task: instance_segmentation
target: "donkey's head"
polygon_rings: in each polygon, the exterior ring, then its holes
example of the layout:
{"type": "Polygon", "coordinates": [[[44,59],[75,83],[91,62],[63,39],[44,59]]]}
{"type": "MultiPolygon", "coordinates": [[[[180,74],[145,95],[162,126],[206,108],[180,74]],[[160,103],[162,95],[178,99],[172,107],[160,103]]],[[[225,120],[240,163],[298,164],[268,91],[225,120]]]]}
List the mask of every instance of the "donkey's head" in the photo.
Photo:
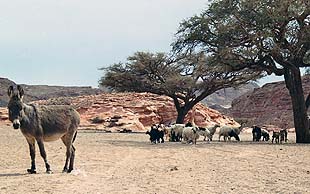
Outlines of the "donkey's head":
{"type": "Polygon", "coordinates": [[[20,122],[24,114],[23,107],[24,106],[22,101],[23,99],[24,91],[22,87],[18,85],[17,87],[17,91],[15,91],[13,86],[10,86],[8,89],[8,95],[10,98],[8,105],[9,117],[9,119],[13,124],[14,129],[19,129],[20,125],[20,122]]]}

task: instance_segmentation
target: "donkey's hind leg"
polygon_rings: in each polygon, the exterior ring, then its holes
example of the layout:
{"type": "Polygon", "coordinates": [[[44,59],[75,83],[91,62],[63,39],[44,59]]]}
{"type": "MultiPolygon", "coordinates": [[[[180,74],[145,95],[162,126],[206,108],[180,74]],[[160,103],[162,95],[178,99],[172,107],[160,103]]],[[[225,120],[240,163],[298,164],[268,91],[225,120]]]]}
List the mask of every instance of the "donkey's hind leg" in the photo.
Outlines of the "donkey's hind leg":
{"type": "Polygon", "coordinates": [[[72,153],[71,154],[69,167],[68,172],[69,174],[73,169],[74,164],[75,152],[75,148],[72,144],[72,153]]]}
{"type": "Polygon", "coordinates": [[[70,173],[73,169],[75,153],[75,149],[73,145],[72,144],[74,140],[74,139],[73,135],[69,134],[67,134],[61,138],[66,147],[66,161],[64,166],[63,171],[64,172],[70,173]],[[70,159],[70,164],[68,169],[68,167],[69,161],[70,159]]]}

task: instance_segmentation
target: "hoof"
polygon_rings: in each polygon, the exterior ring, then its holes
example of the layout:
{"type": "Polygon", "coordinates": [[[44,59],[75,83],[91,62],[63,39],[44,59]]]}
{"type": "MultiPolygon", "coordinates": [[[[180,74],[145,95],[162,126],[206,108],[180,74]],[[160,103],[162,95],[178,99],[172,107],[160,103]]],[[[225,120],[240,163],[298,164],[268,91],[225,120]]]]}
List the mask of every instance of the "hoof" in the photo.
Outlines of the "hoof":
{"type": "Polygon", "coordinates": [[[63,172],[64,173],[68,173],[68,169],[67,168],[63,169],[62,173],[63,172]]]}
{"type": "Polygon", "coordinates": [[[72,172],[73,168],[68,168],[70,169],[67,168],[65,168],[61,171],[64,173],[68,173],[72,172]]]}
{"type": "Polygon", "coordinates": [[[46,173],[48,174],[52,174],[54,173],[50,170],[47,170],[46,173]]]}
{"type": "Polygon", "coordinates": [[[30,174],[36,174],[36,170],[34,169],[27,169],[27,172],[30,174]]]}
{"type": "Polygon", "coordinates": [[[71,173],[73,169],[63,169],[63,171],[61,172],[66,173],[71,173]]]}
{"type": "Polygon", "coordinates": [[[67,172],[68,173],[70,173],[74,170],[70,168],[69,168],[67,172]]]}

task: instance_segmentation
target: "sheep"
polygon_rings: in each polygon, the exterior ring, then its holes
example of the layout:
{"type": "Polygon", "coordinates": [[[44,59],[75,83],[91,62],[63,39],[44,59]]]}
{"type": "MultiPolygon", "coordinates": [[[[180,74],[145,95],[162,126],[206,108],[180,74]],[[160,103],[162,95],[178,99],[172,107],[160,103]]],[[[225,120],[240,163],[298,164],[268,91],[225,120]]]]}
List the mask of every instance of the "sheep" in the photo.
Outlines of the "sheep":
{"type": "Polygon", "coordinates": [[[213,136],[216,131],[216,128],[221,126],[217,124],[213,126],[208,128],[201,127],[200,126],[198,131],[199,135],[204,136],[203,142],[204,141],[206,141],[206,137],[208,137],[208,141],[212,141],[213,136]]]}
{"type": "Polygon", "coordinates": [[[149,134],[151,143],[164,143],[164,131],[157,129],[160,127],[156,125],[152,125],[151,128],[151,130],[146,132],[146,134],[149,134]],[[161,138],[161,142],[160,140],[161,138]]]}
{"type": "Polygon", "coordinates": [[[268,131],[267,131],[263,129],[261,131],[262,141],[269,141],[270,137],[268,131]]]}
{"type": "Polygon", "coordinates": [[[254,129],[252,129],[253,141],[259,141],[260,140],[262,135],[262,132],[261,128],[255,125],[251,127],[254,129]]]}
{"type": "Polygon", "coordinates": [[[174,124],[170,127],[171,135],[171,141],[177,141],[177,142],[182,140],[182,136],[183,130],[185,127],[185,125],[183,124],[174,124]]]}
{"type": "Polygon", "coordinates": [[[229,139],[229,141],[231,137],[233,137],[238,141],[240,141],[240,139],[238,135],[240,134],[241,128],[243,126],[237,127],[223,126],[220,128],[219,135],[219,140],[220,142],[220,137],[223,136],[224,136],[224,141],[226,141],[227,136],[229,139]]]}
{"type": "Polygon", "coordinates": [[[199,131],[198,127],[184,127],[182,134],[183,140],[182,142],[185,143],[189,143],[193,142],[195,145],[197,141],[198,137],[199,139],[198,129],[199,131]]]}
{"type": "Polygon", "coordinates": [[[209,127],[208,128],[209,132],[210,130],[210,141],[212,141],[213,136],[215,133],[217,128],[221,126],[218,124],[213,125],[215,126],[209,127]]]}
{"type": "Polygon", "coordinates": [[[212,141],[212,138],[210,130],[208,128],[198,127],[198,131],[197,131],[199,135],[204,136],[203,142],[204,141],[206,141],[206,137],[208,137],[208,141],[212,141]]]}
{"type": "Polygon", "coordinates": [[[237,133],[233,130],[231,130],[228,134],[229,141],[231,137],[233,137],[238,141],[240,141],[240,139],[237,133]]]}
{"type": "MultiPolygon", "coordinates": [[[[199,128],[198,131],[199,135],[204,136],[204,140],[202,141],[206,141],[206,137],[208,137],[208,140],[211,141],[212,141],[212,138],[215,132],[217,127],[220,127],[220,125],[216,124],[217,125],[207,128],[201,127],[197,127],[199,128]]],[[[192,122],[189,122],[185,124],[185,127],[193,127],[197,125],[190,123],[192,122]]]]}

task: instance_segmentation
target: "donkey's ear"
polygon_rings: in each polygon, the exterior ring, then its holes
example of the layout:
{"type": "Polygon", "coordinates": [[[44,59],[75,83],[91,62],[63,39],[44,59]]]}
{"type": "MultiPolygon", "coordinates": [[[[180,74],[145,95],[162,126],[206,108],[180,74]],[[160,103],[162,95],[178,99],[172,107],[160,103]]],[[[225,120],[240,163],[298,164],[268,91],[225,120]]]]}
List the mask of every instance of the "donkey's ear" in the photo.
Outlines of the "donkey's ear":
{"type": "Polygon", "coordinates": [[[7,93],[8,91],[8,96],[11,97],[13,93],[14,88],[11,84],[11,86],[9,86],[8,90],[7,93]]]}
{"type": "Polygon", "coordinates": [[[17,88],[19,92],[20,98],[22,98],[24,94],[24,91],[22,87],[23,86],[17,85],[17,88]]]}

